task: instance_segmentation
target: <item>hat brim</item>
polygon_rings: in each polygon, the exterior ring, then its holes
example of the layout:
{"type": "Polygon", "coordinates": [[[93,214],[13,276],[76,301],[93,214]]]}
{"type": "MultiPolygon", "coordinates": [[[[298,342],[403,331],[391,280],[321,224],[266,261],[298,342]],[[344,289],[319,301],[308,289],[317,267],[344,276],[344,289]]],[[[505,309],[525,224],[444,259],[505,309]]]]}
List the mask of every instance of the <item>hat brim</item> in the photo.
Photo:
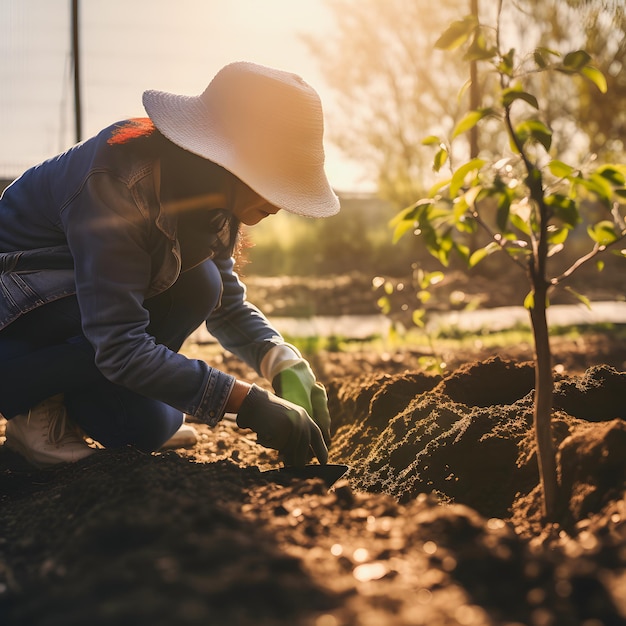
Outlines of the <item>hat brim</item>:
{"type": "Polygon", "coordinates": [[[287,173],[279,178],[274,172],[270,175],[263,171],[262,164],[248,162],[236,149],[229,138],[225,136],[216,118],[199,97],[178,95],[150,89],[143,94],[143,106],[159,131],[168,139],[180,147],[224,167],[274,206],[294,214],[315,218],[329,217],[338,213],[340,208],[339,199],[333,191],[325,173],[322,160],[317,167],[308,168],[305,176],[291,177],[287,173]]]}

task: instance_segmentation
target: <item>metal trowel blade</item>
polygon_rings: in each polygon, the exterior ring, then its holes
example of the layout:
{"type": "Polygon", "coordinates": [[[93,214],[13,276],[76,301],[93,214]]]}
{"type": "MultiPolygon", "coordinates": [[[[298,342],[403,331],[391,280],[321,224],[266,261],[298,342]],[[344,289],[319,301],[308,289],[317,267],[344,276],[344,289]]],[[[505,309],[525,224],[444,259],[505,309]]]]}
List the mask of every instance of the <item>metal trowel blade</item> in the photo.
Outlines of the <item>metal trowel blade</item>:
{"type": "Polygon", "coordinates": [[[350,466],[339,464],[328,464],[326,465],[308,465],[301,467],[297,467],[289,466],[261,472],[262,475],[268,478],[275,476],[281,476],[292,477],[302,479],[318,478],[322,479],[328,488],[332,487],[336,481],[340,479],[346,472],[350,466]]]}

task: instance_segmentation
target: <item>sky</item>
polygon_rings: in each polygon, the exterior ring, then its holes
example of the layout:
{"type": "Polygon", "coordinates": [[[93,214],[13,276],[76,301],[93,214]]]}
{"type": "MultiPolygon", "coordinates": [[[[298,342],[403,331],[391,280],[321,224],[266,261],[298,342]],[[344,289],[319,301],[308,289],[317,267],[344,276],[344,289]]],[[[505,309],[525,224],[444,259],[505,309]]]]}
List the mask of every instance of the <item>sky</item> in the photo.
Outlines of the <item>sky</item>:
{"type": "MultiPolygon", "coordinates": [[[[145,115],[140,97],[147,88],[189,95],[200,94],[220,68],[233,61],[247,60],[298,73],[319,91],[326,112],[332,110],[334,95],[325,83],[316,60],[301,39],[302,33],[328,37],[334,25],[323,0],[79,0],[79,11],[83,121],[83,138],[87,138],[109,124],[128,117],[145,115]]],[[[28,167],[64,150],[75,142],[73,83],[71,61],[71,0],[0,0],[0,177],[12,178],[28,167]]],[[[337,148],[326,141],[327,172],[332,185],[339,191],[356,191],[372,188],[359,164],[345,160],[337,148]]],[[[327,130],[331,123],[327,116],[327,130]]]]}

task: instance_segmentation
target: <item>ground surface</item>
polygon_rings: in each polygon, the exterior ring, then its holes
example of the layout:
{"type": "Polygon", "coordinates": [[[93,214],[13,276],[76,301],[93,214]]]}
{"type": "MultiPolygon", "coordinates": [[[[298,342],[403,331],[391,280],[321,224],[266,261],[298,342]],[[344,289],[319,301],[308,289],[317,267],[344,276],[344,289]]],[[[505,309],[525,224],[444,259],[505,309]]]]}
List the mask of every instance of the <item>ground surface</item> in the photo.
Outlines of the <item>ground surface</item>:
{"type": "MultiPolygon", "coordinates": [[[[275,454],[256,445],[254,435],[223,421],[214,431],[199,425],[200,441],[196,448],[145,455],[132,450],[104,451],[77,464],[50,471],[28,471],[4,446],[0,446],[0,624],[11,626],[158,626],[163,625],[308,626],[465,625],[604,626],[626,624],[626,403],[626,347],[605,334],[555,346],[556,362],[562,364],[555,395],[555,438],[567,511],[560,525],[542,524],[531,430],[533,372],[517,349],[499,354],[448,354],[449,373],[444,377],[415,370],[419,354],[325,353],[317,356],[315,366],[328,388],[335,429],[330,462],[350,464],[351,470],[330,492],[320,480],[271,479],[259,471],[279,466],[275,454]]],[[[238,374],[253,376],[228,358],[216,365],[238,374]]],[[[203,347],[188,348],[201,356],[203,347]]]]}

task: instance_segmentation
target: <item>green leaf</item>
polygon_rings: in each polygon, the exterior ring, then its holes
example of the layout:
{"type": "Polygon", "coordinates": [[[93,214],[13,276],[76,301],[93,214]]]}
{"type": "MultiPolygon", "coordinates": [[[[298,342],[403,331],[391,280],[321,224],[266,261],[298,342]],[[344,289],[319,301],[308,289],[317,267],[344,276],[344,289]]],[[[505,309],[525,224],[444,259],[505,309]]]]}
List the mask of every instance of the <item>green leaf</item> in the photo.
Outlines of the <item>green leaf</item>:
{"type": "Polygon", "coordinates": [[[460,104],[463,100],[465,96],[466,93],[471,86],[472,82],[471,79],[467,79],[463,84],[459,90],[457,94],[456,101],[460,104]]]}
{"type": "Polygon", "coordinates": [[[435,48],[446,50],[452,50],[457,48],[467,41],[478,25],[477,18],[471,14],[460,20],[452,22],[449,27],[445,30],[435,43],[435,48]]]}
{"type": "Polygon", "coordinates": [[[508,255],[513,258],[525,258],[529,257],[532,253],[531,249],[526,248],[514,247],[508,247],[504,249],[508,255]]]}
{"type": "Polygon", "coordinates": [[[535,96],[522,90],[520,85],[510,88],[504,89],[502,93],[501,100],[503,106],[508,107],[516,100],[523,100],[538,110],[539,107],[538,102],[535,96]]]}
{"type": "Polygon", "coordinates": [[[506,231],[507,229],[509,219],[511,204],[511,196],[510,192],[507,188],[506,190],[498,194],[496,221],[498,227],[500,231],[506,231]]]}
{"type": "Polygon", "coordinates": [[[611,163],[607,163],[599,167],[597,171],[599,171],[605,168],[611,168],[618,171],[619,172],[626,178],[626,164],[613,162],[611,163]]]}
{"type": "Polygon", "coordinates": [[[572,175],[575,171],[573,167],[559,160],[553,159],[548,165],[549,170],[555,177],[562,178],[567,178],[572,175]]]}
{"type": "Polygon", "coordinates": [[[392,236],[392,243],[396,244],[407,232],[416,230],[416,224],[420,215],[430,206],[431,201],[427,199],[423,199],[411,206],[401,211],[392,218],[389,222],[389,226],[394,229],[392,236]]]}
{"type": "Polygon", "coordinates": [[[466,263],[469,261],[470,251],[468,247],[464,245],[457,243],[455,245],[455,249],[459,255],[466,263]]]}
{"type": "Polygon", "coordinates": [[[383,296],[377,300],[377,305],[381,311],[384,315],[388,315],[391,311],[391,304],[389,298],[385,296],[383,296]]]}
{"type": "Polygon", "coordinates": [[[584,76],[596,85],[596,86],[601,93],[606,93],[608,89],[606,78],[602,72],[598,69],[588,65],[587,65],[580,69],[580,74],[584,76]]]}
{"type": "Polygon", "coordinates": [[[440,360],[434,356],[422,356],[417,359],[417,362],[420,368],[428,372],[435,372],[441,375],[443,374],[446,368],[446,362],[440,362],[440,360]]]}
{"type": "Polygon", "coordinates": [[[538,68],[543,69],[547,68],[547,62],[543,54],[540,49],[536,49],[533,54],[534,61],[538,68]]]}
{"type": "Polygon", "coordinates": [[[439,172],[442,166],[447,162],[448,158],[448,150],[444,147],[437,151],[435,155],[433,163],[433,169],[435,172],[439,172]]]}
{"type": "Polygon", "coordinates": [[[421,144],[426,146],[429,145],[438,145],[442,143],[441,139],[438,137],[434,135],[430,135],[422,140],[421,144]]]}
{"type": "Polygon", "coordinates": [[[478,171],[485,165],[486,161],[479,158],[474,158],[461,166],[455,171],[452,177],[450,185],[450,197],[452,198],[456,197],[464,182],[467,175],[474,171],[478,171]]]}
{"type": "Polygon", "coordinates": [[[502,73],[508,76],[512,76],[514,68],[515,49],[511,48],[502,58],[500,63],[498,66],[498,70],[502,73]]]}
{"type": "MultiPolygon", "coordinates": [[[[458,231],[464,233],[474,233],[478,230],[478,225],[475,219],[469,217],[465,217],[465,218],[458,220],[455,225],[458,231]]],[[[457,250],[461,251],[457,243],[457,250]]],[[[466,255],[461,254],[465,257],[466,255]]]]}
{"type": "Polygon", "coordinates": [[[492,108],[483,108],[470,111],[461,119],[454,129],[452,136],[453,139],[459,135],[473,128],[479,121],[493,113],[492,108]]]}
{"type": "Polygon", "coordinates": [[[565,290],[572,294],[572,295],[582,303],[590,310],[591,310],[591,302],[588,297],[585,296],[579,293],[570,287],[566,285],[565,290]]]}
{"type": "MultiPolygon", "coordinates": [[[[389,224],[390,227],[394,227],[404,220],[410,221],[414,221],[417,213],[418,208],[420,204],[424,203],[424,200],[421,200],[402,210],[390,219],[389,224]]],[[[431,201],[426,200],[427,204],[431,201]]]]}
{"type": "Polygon", "coordinates": [[[480,185],[475,185],[470,188],[463,194],[463,198],[468,208],[475,206],[477,199],[481,194],[484,188],[480,185]]]}
{"type": "Polygon", "coordinates": [[[562,194],[556,194],[545,195],[544,202],[551,209],[555,217],[565,224],[568,228],[573,228],[580,223],[581,219],[578,207],[575,201],[571,198],[562,194]]]}
{"type": "Polygon", "coordinates": [[[569,234],[570,230],[567,228],[556,228],[548,234],[548,243],[554,245],[558,245],[563,244],[566,240],[569,234]]]}
{"type": "Polygon", "coordinates": [[[423,229],[428,252],[432,255],[443,265],[447,267],[449,263],[450,252],[454,249],[454,243],[452,239],[450,229],[449,229],[442,233],[441,231],[436,232],[432,229],[429,230],[423,229]]]}
{"type": "Polygon", "coordinates": [[[613,190],[611,185],[607,178],[596,172],[595,172],[590,175],[589,179],[592,184],[595,187],[593,191],[606,205],[610,207],[611,203],[613,190]]]}
{"type": "Polygon", "coordinates": [[[531,137],[545,148],[546,152],[550,150],[552,139],[552,130],[542,122],[535,119],[531,124],[531,137]]]}
{"type": "Polygon", "coordinates": [[[559,57],[561,56],[559,52],[545,47],[539,47],[534,50],[533,56],[535,63],[540,70],[543,70],[547,68],[550,62],[549,57],[552,56],[559,57]]]}
{"type": "Polygon", "coordinates": [[[560,57],[561,57],[561,53],[556,50],[551,49],[544,46],[540,46],[535,50],[539,53],[545,58],[549,56],[560,57]]]}
{"type": "Polygon", "coordinates": [[[563,60],[563,66],[567,69],[575,71],[579,71],[591,61],[591,56],[584,50],[579,50],[566,54],[563,60]]]}
{"type": "Polygon", "coordinates": [[[469,259],[469,266],[470,268],[474,267],[481,261],[488,256],[492,254],[501,250],[500,245],[495,242],[491,242],[483,247],[478,249],[473,253],[471,255],[469,259]]]}
{"type": "Polygon", "coordinates": [[[464,194],[457,197],[453,203],[452,219],[451,222],[458,231],[468,233],[475,232],[477,226],[475,221],[472,216],[472,212],[469,207],[474,205],[475,198],[479,195],[477,192],[481,187],[477,187],[471,189],[464,194]]]}
{"type": "Polygon", "coordinates": [[[623,172],[611,165],[606,164],[597,168],[594,173],[596,173],[603,178],[604,178],[614,185],[622,187],[626,184],[626,178],[623,172]]]}
{"type": "Polygon", "coordinates": [[[511,222],[513,226],[521,232],[529,236],[531,235],[531,228],[529,224],[517,213],[511,212],[509,217],[511,222]]]}
{"type": "Polygon", "coordinates": [[[444,272],[438,271],[432,271],[434,272],[429,272],[425,274],[424,279],[429,287],[438,284],[444,280],[445,276],[444,272]]]}
{"type": "Polygon", "coordinates": [[[525,298],[523,304],[524,307],[529,310],[533,309],[535,304],[535,296],[534,291],[530,291],[525,298]]]}
{"type": "Polygon", "coordinates": [[[601,246],[606,246],[616,241],[619,237],[619,236],[615,229],[613,222],[607,220],[603,220],[593,225],[590,225],[587,229],[590,238],[601,246]]]}
{"type": "Polygon", "coordinates": [[[470,256],[468,264],[470,268],[474,267],[481,261],[488,256],[488,252],[487,252],[486,248],[480,248],[473,252],[470,256]]]}
{"type": "Polygon", "coordinates": [[[552,130],[542,122],[539,120],[527,120],[520,123],[515,129],[515,134],[520,140],[522,144],[531,139],[542,145],[548,152],[550,148],[552,139],[552,130]]]}
{"type": "Polygon", "coordinates": [[[415,325],[421,328],[425,327],[425,323],[424,319],[426,312],[424,309],[417,309],[412,312],[412,320],[415,325]]]}
{"type": "Polygon", "coordinates": [[[497,50],[494,46],[489,47],[483,32],[480,28],[475,30],[471,43],[463,57],[464,61],[475,61],[491,59],[497,55],[497,50]]]}
{"type": "Polygon", "coordinates": [[[596,174],[591,176],[587,179],[581,176],[577,176],[571,179],[575,184],[584,188],[598,197],[605,205],[610,206],[611,202],[612,189],[609,183],[599,175],[596,174]]]}
{"type": "Polygon", "coordinates": [[[431,198],[435,197],[441,189],[449,184],[452,178],[447,178],[436,183],[429,189],[427,195],[431,198]]]}
{"type": "Polygon", "coordinates": [[[427,303],[431,298],[432,297],[432,293],[426,290],[421,290],[416,294],[416,298],[423,304],[427,303]]]}
{"type": "Polygon", "coordinates": [[[415,229],[415,225],[414,221],[410,220],[403,220],[396,225],[393,232],[392,241],[393,244],[396,244],[406,233],[415,229]]]}
{"type": "Polygon", "coordinates": [[[428,224],[432,227],[437,228],[448,223],[453,213],[452,208],[452,203],[445,201],[439,201],[441,202],[434,203],[426,207],[421,211],[418,217],[419,223],[421,228],[425,228],[428,224]]]}

